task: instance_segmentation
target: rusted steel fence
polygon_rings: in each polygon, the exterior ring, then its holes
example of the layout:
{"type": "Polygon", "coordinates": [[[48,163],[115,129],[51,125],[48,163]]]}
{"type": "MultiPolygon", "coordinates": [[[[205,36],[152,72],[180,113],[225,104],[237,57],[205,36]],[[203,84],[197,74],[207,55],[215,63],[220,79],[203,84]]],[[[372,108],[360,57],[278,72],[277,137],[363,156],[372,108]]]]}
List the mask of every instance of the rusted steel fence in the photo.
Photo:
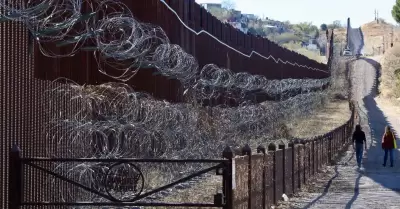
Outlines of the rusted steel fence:
{"type": "Polygon", "coordinates": [[[351,118],[345,124],[326,134],[307,140],[295,140],[288,144],[271,144],[266,148],[260,145],[257,149],[257,154],[252,154],[250,147],[246,146],[242,148],[242,152],[243,156],[238,156],[234,158],[234,176],[232,189],[233,193],[232,200],[234,209],[248,209],[252,208],[256,209],[267,208],[278,203],[281,199],[283,194],[290,196],[299,191],[311,178],[317,174],[319,170],[333,160],[351,141],[351,136],[355,121],[354,107],[351,104],[352,113],[351,118]]]}
{"type": "MultiPolygon", "coordinates": [[[[72,104],[62,98],[54,98],[53,103],[50,103],[50,94],[45,90],[54,88],[61,85],[38,79],[34,77],[34,57],[30,53],[28,49],[29,42],[27,29],[20,23],[14,22],[2,22],[0,25],[0,52],[1,56],[0,63],[0,152],[0,208],[7,209],[8,193],[9,158],[8,153],[11,146],[16,143],[27,148],[22,151],[22,156],[27,157],[40,157],[47,156],[47,150],[56,147],[56,143],[52,143],[43,132],[45,123],[51,119],[49,113],[58,110],[62,110],[66,113],[71,113],[81,109],[77,103],[72,104]]],[[[34,199],[39,199],[45,197],[51,190],[45,190],[46,186],[38,182],[45,182],[47,177],[37,172],[33,174],[29,168],[25,171],[30,174],[25,180],[24,184],[31,189],[27,193],[27,198],[34,199]]],[[[60,189],[66,188],[60,184],[60,189]]],[[[63,132],[59,129],[54,131],[63,132]]]]}
{"type": "MultiPolygon", "coordinates": [[[[98,72],[97,63],[94,58],[92,52],[82,51],[72,57],[57,59],[44,57],[36,46],[30,55],[28,33],[22,23],[12,22],[1,22],[0,27],[0,52],[2,56],[0,62],[0,110],[1,114],[0,133],[0,208],[8,208],[8,193],[9,159],[8,152],[13,143],[23,147],[22,157],[40,157],[47,156],[48,149],[57,149],[61,152],[65,151],[68,147],[60,148],[43,134],[44,126],[52,117],[48,113],[62,110],[67,114],[72,114],[82,108],[76,103],[72,104],[62,98],[55,98],[50,105],[49,101],[50,95],[46,90],[62,85],[49,82],[59,77],[69,78],[79,83],[96,84],[113,81],[106,76],[98,72]]],[[[201,66],[205,64],[212,63],[225,67],[229,64],[234,72],[246,72],[263,75],[271,79],[294,78],[324,78],[330,75],[318,71],[314,71],[289,65],[277,64],[271,60],[267,61],[257,56],[247,58],[222,45],[217,41],[204,34],[196,35],[184,28],[177,18],[164,4],[157,0],[124,0],[137,19],[159,25],[166,31],[172,43],[178,44],[198,59],[201,66]]],[[[327,70],[326,65],[317,63],[293,52],[288,51],[265,39],[244,34],[228,25],[218,21],[192,0],[167,0],[166,2],[176,11],[185,24],[198,31],[203,29],[241,52],[249,54],[253,49],[266,56],[272,55],[276,58],[287,60],[312,67],[327,70]]],[[[182,88],[177,80],[169,79],[159,75],[153,75],[154,69],[143,69],[128,83],[133,85],[136,90],[148,92],[155,97],[177,102],[182,101],[182,88]]],[[[30,189],[26,191],[28,199],[34,201],[48,197],[52,190],[40,182],[46,182],[47,177],[37,172],[27,169],[28,175],[24,181],[25,186],[30,189]]],[[[266,181],[266,188],[252,187],[256,195],[265,190],[268,195],[256,200],[254,204],[272,201],[271,195],[280,190],[275,190],[278,184],[266,181]]],[[[253,157],[259,161],[267,162],[280,156],[278,150],[276,155],[267,155],[263,157],[253,157]]],[[[278,175],[277,173],[262,169],[266,176],[278,175]]],[[[65,183],[59,182],[60,189],[65,190],[69,189],[65,183]]],[[[259,163],[253,163],[254,171],[250,176],[259,175],[255,168],[259,163]]],[[[55,53],[68,50],[61,47],[53,49],[55,53]]],[[[304,178],[308,179],[310,175],[309,170],[304,170],[304,178]]],[[[61,134],[65,134],[61,130],[52,130],[61,134]]],[[[52,164],[42,165],[50,169],[52,164]]],[[[273,165],[280,169],[281,164],[273,165]]],[[[262,180],[267,179],[256,176],[262,180]]],[[[243,195],[247,194],[243,189],[243,195]]],[[[305,156],[304,160],[310,159],[305,156]]],[[[247,174],[243,173],[244,179],[247,174]]],[[[310,146],[306,143],[304,147],[310,146]]]]}
{"type": "MultiPolygon", "coordinates": [[[[295,52],[281,47],[275,43],[264,38],[244,33],[227,23],[221,22],[193,0],[164,0],[165,4],[160,0],[122,0],[132,12],[135,18],[142,22],[160,26],[166,33],[171,43],[179,45],[188,53],[192,55],[198,60],[200,68],[207,64],[215,64],[221,67],[229,68],[234,72],[247,72],[253,74],[262,75],[269,79],[302,78],[310,78],[314,79],[327,78],[330,74],[328,65],[319,63],[295,52]],[[289,64],[277,63],[272,59],[265,59],[256,54],[249,57],[244,56],[250,54],[255,51],[266,57],[271,57],[326,71],[322,72],[289,64]]],[[[39,78],[50,80],[60,77],[66,77],[82,84],[98,84],[114,80],[98,72],[98,64],[94,57],[93,52],[83,51],[78,52],[75,56],[57,59],[46,57],[36,50],[35,55],[35,75],[39,78]]],[[[182,93],[184,89],[176,79],[169,79],[160,75],[154,75],[156,69],[142,69],[128,82],[137,90],[151,93],[154,97],[174,102],[179,102],[183,101],[182,93]]],[[[72,46],[57,47],[53,44],[46,44],[56,53],[67,52],[72,46]]],[[[105,71],[110,73],[114,72],[110,67],[102,66],[105,71]]]]}

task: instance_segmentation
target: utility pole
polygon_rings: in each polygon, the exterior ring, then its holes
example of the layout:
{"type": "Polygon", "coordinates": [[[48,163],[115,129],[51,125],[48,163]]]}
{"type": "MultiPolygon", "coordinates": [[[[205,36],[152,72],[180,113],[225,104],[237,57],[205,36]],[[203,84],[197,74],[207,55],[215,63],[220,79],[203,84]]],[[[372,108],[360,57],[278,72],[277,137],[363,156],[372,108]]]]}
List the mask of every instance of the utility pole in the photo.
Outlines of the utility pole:
{"type": "Polygon", "coordinates": [[[378,10],[375,9],[375,13],[374,11],[375,15],[375,20],[379,25],[379,14],[378,10]]]}
{"type": "Polygon", "coordinates": [[[379,12],[377,10],[377,22],[379,25],[379,12]]]}

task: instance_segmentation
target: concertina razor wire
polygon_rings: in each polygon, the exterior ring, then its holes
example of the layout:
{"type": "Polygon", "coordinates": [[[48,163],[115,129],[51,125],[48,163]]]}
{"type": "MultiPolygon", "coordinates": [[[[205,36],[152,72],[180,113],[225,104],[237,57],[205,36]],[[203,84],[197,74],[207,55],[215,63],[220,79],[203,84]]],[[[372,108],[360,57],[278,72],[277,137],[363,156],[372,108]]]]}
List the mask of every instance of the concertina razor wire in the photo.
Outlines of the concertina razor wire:
{"type": "MultiPolygon", "coordinates": [[[[220,152],[226,145],[235,146],[246,144],[256,146],[273,137],[272,130],[276,129],[282,121],[308,113],[321,103],[328,91],[322,89],[329,84],[331,78],[321,79],[295,79],[269,80],[263,76],[244,73],[235,73],[230,70],[212,64],[206,65],[200,70],[196,59],[177,45],[170,43],[166,34],[159,26],[142,23],[136,20],[127,6],[121,2],[113,0],[30,0],[26,1],[1,1],[0,5],[4,13],[0,20],[20,21],[29,29],[31,38],[36,39],[42,54],[49,57],[63,57],[72,56],[80,50],[88,50],[93,51],[100,72],[119,81],[128,81],[142,68],[156,68],[162,75],[179,80],[192,101],[187,103],[175,104],[157,100],[145,93],[136,92],[130,87],[122,83],[108,83],[95,86],[89,85],[80,86],[71,81],[60,79],[56,81],[66,83],[48,90],[49,107],[57,103],[63,98],[82,107],[79,112],[67,115],[64,109],[48,111],[52,119],[46,126],[46,139],[55,146],[48,150],[48,157],[99,158],[220,158],[220,152]],[[238,107],[227,108],[223,106],[205,108],[198,106],[198,101],[217,98],[222,94],[228,95],[240,103],[238,107]],[[285,98],[275,102],[255,103],[246,96],[253,91],[258,91],[271,96],[285,98]],[[67,45],[72,46],[70,52],[58,55],[46,46],[49,42],[61,47],[67,45]],[[111,75],[103,66],[104,64],[121,73],[117,76],[111,75]],[[84,5],[90,8],[90,13],[82,13],[84,5]]],[[[153,167],[144,163],[140,166],[128,164],[114,165],[99,163],[57,163],[54,170],[96,190],[103,191],[109,184],[107,178],[124,174],[136,179],[135,186],[128,189],[122,186],[122,180],[112,179],[112,189],[106,190],[123,200],[139,195],[143,191],[152,188],[148,174],[154,171],[153,167]],[[106,175],[112,167],[113,175],[106,175]]],[[[97,196],[82,190],[78,193],[74,192],[64,193],[57,191],[53,195],[58,196],[64,201],[105,201],[97,196]]],[[[183,175],[181,165],[160,166],[159,171],[169,175],[171,180],[183,175]]],[[[201,165],[186,164],[184,170],[189,172],[200,169],[201,165]]],[[[55,179],[50,178],[49,182],[54,184],[55,179]]]]}

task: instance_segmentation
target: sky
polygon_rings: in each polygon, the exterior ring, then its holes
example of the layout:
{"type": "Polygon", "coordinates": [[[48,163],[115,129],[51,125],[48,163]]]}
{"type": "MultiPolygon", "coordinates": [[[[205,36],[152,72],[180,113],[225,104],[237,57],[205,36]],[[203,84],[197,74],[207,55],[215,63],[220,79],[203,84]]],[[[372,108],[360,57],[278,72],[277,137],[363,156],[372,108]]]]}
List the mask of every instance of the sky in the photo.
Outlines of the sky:
{"type": "MultiPolygon", "coordinates": [[[[351,20],[351,26],[354,28],[366,23],[373,21],[375,16],[373,12],[377,9],[380,17],[391,23],[395,23],[395,22],[391,15],[392,8],[396,0],[315,0],[233,0],[236,6],[235,9],[247,13],[258,15],[260,17],[267,17],[274,20],[285,21],[287,20],[293,23],[304,22],[311,22],[315,25],[319,26],[323,23],[329,24],[336,20],[340,20],[344,24],[345,24],[349,16],[351,20]]],[[[199,3],[221,3],[222,0],[195,0],[199,3]]]]}

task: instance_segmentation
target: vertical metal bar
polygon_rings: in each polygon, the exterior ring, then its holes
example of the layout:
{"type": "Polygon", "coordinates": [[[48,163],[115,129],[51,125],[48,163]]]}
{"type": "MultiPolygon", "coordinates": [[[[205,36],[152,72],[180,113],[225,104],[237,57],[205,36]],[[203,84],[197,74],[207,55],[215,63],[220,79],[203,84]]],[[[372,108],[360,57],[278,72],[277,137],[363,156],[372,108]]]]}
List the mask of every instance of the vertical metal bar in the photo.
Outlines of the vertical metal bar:
{"type": "Polygon", "coordinates": [[[229,160],[223,165],[225,165],[223,175],[223,189],[225,200],[225,204],[222,209],[232,209],[233,207],[233,197],[234,181],[236,180],[235,167],[234,163],[235,159],[234,158],[235,156],[233,150],[228,146],[224,149],[223,153],[223,157],[229,160]]]}
{"type": "Polygon", "coordinates": [[[296,177],[295,172],[296,171],[295,168],[296,150],[296,146],[297,145],[293,144],[292,151],[292,190],[294,194],[296,190],[295,187],[295,175],[296,177]]]}
{"type": "Polygon", "coordinates": [[[263,175],[262,179],[263,189],[263,209],[266,209],[266,194],[267,196],[266,189],[266,152],[264,148],[263,155],[263,175]]]}
{"type": "Polygon", "coordinates": [[[277,190],[276,186],[277,188],[276,183],[277,185],[276,180],[277,176],[276,175],[277,170],[276,161],[276,150],[274,150],[273,155],[273,203],[276,204],[277,204],[278,200],[277,199],[277,193],[276,188],[277,190]]]}
{"type": "Polygon", "coordinates": [[[242,150],[244,155],[247,155],[248,157],[248,208],[251,209],[252,207],[252,154],[251,149],[249,145],[245,145],[242,150]]]}
{"type": "Polygon", "coordinates": [[[21,152],[18,146],[14,144],[10,151],[9,158],[9,209],[19,209],[21,204],[22,198],[22,189],[23,191],[22,184],[22,169],[21,152]]]}
{"type": "Polygon", "coordinates": [[[282,177],[283,190],[283,194],[286,194],[287,190],[286,192],[286,147],[284,146],[282,146],[282,161],[283,165],[282,168],[283,174],[282,172],[283,179],[282,177]]]}

